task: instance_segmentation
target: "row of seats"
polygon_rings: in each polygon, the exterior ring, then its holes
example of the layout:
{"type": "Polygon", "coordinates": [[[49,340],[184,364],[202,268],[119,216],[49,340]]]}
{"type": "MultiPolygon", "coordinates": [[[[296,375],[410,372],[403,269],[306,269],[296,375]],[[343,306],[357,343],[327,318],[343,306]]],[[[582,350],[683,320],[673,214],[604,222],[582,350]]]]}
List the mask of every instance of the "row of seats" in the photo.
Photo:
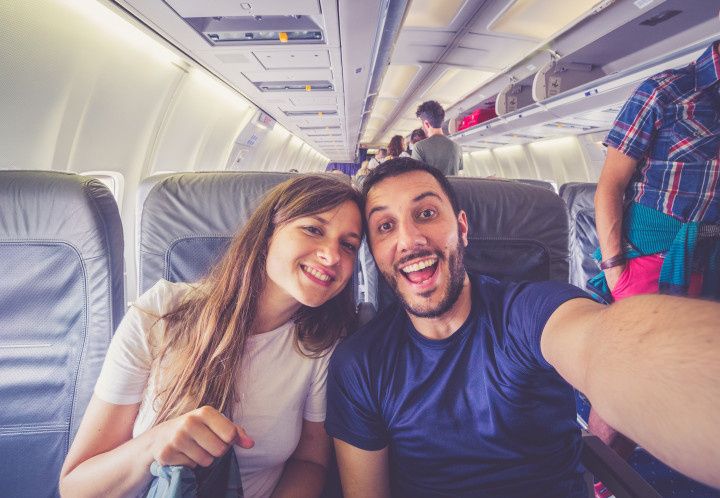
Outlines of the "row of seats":
{"type": "Polygon", "coordinates": [[[120,215],[112,194],[98,180],[72,174],[55,172],[1,171],[0,177],[0,355],[0,495],[45,497],[57,495],[57,480],[61,466],[90,398],[110,340],[124,313],[123,270],[123,241],[120,215]]]}
{"type": "MultiPolygon", "coordinates": [[[[124,312],[122,228],[118,210],[110,192],[98,180],[71,174],[54,172],[0,171],[0,328],[0,469],[0,487],[7,496],[56,496],[58,473],[93,389],[107,346],[124,312]]],[[[258,201],[273,186],[294,176],[288,173],[213,172],[164,175],[147,179],[140,187],[137,226],[138,291],[143,292],[161,278],[173,281],[194,281],[201,277],[224,250],[235,231],[247,220],[258,201]]],[[[579,217],[572,215],[573,224],[569,226],[566,205],[552,189],[525,184],[476,178],[455,177],[450,180],[471,223],[466,261],[468,268],[501,278],[566,281],[571,277],[570,250],[586,245],[569,246],[569,234],[581,234],[575,225],[579,217]]],[[[563,193],[589,190],[591,186],[565,186],[563,193]]]]}

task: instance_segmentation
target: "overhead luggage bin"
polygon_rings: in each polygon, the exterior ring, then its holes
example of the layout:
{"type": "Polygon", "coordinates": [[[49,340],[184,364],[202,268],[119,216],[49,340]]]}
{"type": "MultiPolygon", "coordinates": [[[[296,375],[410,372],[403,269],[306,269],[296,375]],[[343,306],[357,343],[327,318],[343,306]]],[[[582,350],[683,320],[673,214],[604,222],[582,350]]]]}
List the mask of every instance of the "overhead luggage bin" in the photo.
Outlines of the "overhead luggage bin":
{"type": "Polygon", "coordinates": [[[607,74],[599,67],[590,63],[564,62],[560,60],[554,60],[543,66],[536,74],[533,80],[531,92],[532,98],[536,101],[542,101],[603,77],[607,74]]]}
{"type": "Polygon", "coordinates": [[[531,78],[527,78],[521,82],[512,83],[501,90],[496,100],[496,112],[499,117],[519,110],[535,103],[532,92],[531,78]]]}
{"type": "Polygon", "coordinates": [[[507,137],[513,143],[532,141],[533,137],[548,138],[567,133],[576,134],[610,128],[615,113],[608,112],[620,107],[643,80],[665,69],[684,66],[697,58],[717,36],[717,8],[699,0],[665,0],[661,2],[610,2],[577,26],[541,47],[533,54],[459,103],[463,108],[474,108],[478,99],[499,90],[496,107],[499,118],[486,124],[466,129],[457,134],[456,140],[464,145],[488,144],[499,141],[499,136],[507,137]],[[604,118],[585,123],[584,116],[591,115],[604,118]],[[531,87],[529,92],[524,87],[527,79],[531,87]]]}

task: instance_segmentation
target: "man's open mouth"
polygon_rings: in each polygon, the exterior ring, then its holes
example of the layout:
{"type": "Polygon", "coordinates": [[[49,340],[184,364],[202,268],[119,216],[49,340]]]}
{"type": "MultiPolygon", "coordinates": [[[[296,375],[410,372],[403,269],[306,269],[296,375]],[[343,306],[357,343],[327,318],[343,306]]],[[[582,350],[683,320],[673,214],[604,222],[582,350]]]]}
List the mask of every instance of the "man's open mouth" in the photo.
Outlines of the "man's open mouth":
{"type": "Polygon", "coordinates": [[[436,272],[438,264],[438,259],[436,256],[432,256],[419,260],[400,268],[402,275],[409,281],[414,284],[419,284],[431,278],[436,272]]]}

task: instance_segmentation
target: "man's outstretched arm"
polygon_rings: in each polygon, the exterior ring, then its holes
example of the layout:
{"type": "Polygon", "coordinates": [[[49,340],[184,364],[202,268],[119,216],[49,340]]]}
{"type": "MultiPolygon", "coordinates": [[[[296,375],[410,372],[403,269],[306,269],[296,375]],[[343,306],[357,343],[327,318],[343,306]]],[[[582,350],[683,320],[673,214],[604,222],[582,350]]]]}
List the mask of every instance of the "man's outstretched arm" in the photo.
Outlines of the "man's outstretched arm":
{"type": "Polygon", "coordinates": [[[541,341],[542,354],[565,379],[589,398],[594,408],[608,423],[633,439],[658,458],[687,475],[715,487],[720,487],[720,427],[717,423],[717,414],[720,407],[720,304],[700,300],[658,295],[634,296],[609,306],[603,306],[586,299],[574,299],[563,304],[552,315],[545,326],[541,341]]]}
{"type": "Polygon", "coordinates": [[[336,438],[334,441],[344,498],[353,498],[369,497],[378,498],[390,498],[388,448],[386,447],[377,451],[368,451],[360,449],[336,438]]]}

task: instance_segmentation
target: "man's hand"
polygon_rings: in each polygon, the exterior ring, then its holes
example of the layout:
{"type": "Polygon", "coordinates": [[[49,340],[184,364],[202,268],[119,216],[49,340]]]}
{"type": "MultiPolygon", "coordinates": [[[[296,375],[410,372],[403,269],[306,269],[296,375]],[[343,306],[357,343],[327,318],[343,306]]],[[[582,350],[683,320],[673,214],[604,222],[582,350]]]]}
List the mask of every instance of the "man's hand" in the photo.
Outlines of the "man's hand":
{"type": "Polygon", "coordinates": [[[621,275],[624,271],[626,267],[626,264],[623,264],[604,270],[605,277],[609,288],[612,292],[614,290],[621,275]]]}

